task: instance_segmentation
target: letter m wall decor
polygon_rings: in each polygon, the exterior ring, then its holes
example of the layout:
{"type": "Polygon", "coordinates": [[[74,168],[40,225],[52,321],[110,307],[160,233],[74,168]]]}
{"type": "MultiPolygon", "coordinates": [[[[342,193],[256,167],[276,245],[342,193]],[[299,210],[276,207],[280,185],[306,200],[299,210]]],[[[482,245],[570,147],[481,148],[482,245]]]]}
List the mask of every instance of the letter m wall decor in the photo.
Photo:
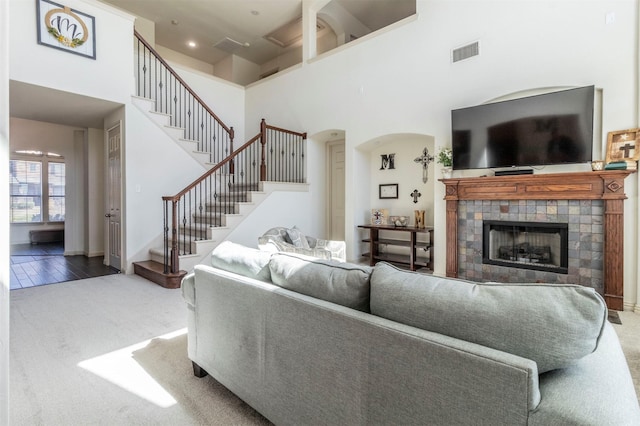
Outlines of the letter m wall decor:
{"type": "Polygon", "coordinates": [[[68,7],[46,0],[36,0],[37,8],[37,21],[38,43],[44,45],[94,59],[96,59],[95,22],[94,17],[88,15],[68,7]]]}

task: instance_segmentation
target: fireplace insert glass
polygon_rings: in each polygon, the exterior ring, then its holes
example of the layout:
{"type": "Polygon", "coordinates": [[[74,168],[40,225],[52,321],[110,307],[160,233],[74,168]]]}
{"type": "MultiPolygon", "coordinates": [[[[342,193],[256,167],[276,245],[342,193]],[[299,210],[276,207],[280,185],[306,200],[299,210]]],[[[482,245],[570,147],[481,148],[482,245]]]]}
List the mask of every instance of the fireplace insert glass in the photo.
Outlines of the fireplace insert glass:
{"type": "Polygon", "coordinates": [[[568,223],[551,223],[496,221],[483,221],[483,263],[517,268],[530,269],[568,274],[568,223]]]}

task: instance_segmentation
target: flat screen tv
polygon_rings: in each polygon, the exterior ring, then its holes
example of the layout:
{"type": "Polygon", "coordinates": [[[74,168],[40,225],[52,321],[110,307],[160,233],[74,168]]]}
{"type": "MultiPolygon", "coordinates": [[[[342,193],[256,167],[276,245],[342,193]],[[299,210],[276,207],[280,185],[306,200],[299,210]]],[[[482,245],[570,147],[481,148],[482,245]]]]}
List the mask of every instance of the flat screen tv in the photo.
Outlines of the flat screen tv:
{"type": "Polygon", "coordinates": [[[592,158],[593,132],[594,86],[590,86],[509,100],[452,110],[452,138],[453,170],[469,169],[498,168],[547,165],[590,162],[592,158]]]}

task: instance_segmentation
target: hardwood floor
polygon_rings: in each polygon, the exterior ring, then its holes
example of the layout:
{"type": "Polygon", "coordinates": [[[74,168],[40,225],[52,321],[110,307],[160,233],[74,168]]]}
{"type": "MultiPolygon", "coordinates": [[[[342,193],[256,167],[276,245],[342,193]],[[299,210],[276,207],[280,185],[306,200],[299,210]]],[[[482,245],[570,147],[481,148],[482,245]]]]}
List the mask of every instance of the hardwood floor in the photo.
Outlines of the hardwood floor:
{"type": "Polygon", "coordinates": [[[11,265],[10,286],[11,290],[75,280],[118,273],[119,271],[103,264],[103,257],[63,256],[64,248],[62,243],[53,243],[49,244],[19,244],[11,246],[11,265]]]}

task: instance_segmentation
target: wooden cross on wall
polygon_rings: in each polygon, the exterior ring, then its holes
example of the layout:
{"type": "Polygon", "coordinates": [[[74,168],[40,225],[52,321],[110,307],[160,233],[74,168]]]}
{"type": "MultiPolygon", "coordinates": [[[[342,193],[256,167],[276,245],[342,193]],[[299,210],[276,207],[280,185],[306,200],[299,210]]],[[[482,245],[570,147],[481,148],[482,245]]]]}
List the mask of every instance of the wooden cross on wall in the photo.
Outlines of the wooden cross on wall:
{"type": "Polygon", "coordinates": [[[414,159],[414,162],[422,164],[423,170],[423,175],[422,179],[423,183],[426,183],[428,179],[428,167],[429,163],[433,161],[434,157],[430,155],[429,154],[428,149],[425,147],[422,152],[422,156],[418,157],[414,159]]]}
{"type": "Polygon", "coordinates": [[[410,195],[413,198],[413,202],[416,203],[418,202],[418,198],[422,195],[416,188],[410,195]]]}

